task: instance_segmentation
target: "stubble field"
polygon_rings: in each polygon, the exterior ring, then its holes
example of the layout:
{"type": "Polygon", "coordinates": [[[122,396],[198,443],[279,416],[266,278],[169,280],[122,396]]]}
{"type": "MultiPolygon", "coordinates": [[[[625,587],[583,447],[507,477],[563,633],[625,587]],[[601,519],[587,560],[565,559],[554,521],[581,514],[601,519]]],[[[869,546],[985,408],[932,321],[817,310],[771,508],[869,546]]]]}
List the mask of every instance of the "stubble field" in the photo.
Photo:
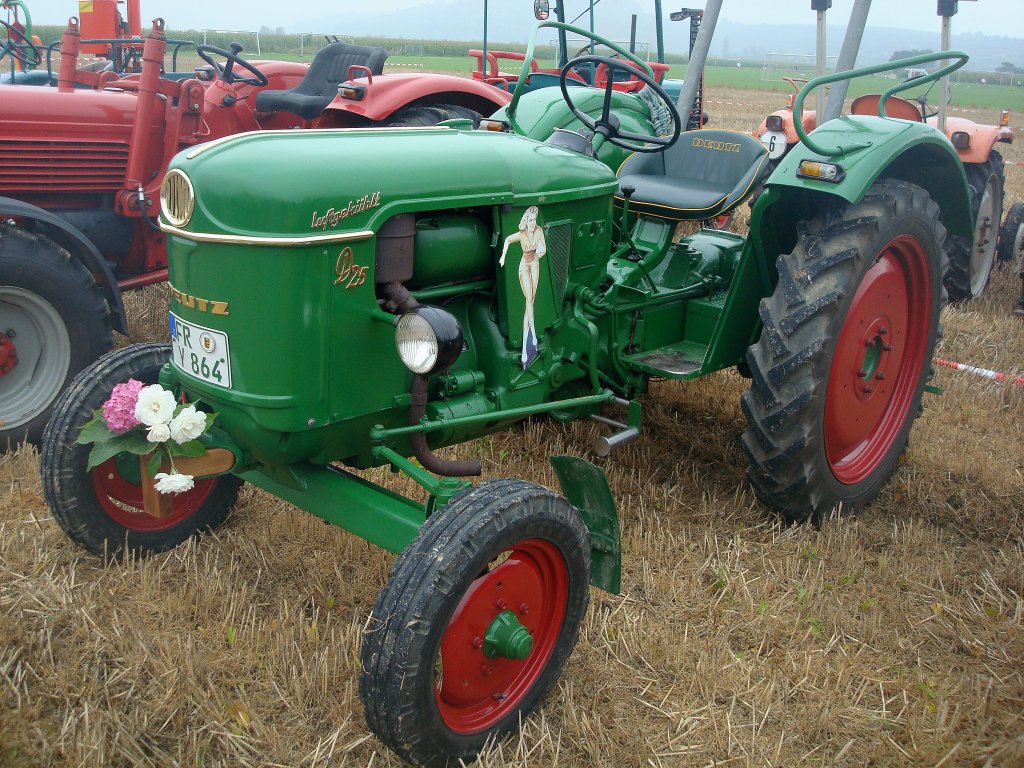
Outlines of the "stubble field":
{"type": "MultiPolygon", "coordinates": [[[[747,381],[729,371],[683,386],[658,382],[645,398],[645,433],[604,461],[622,516],[624,568],[620,597],[594,590],[578,644],[557,687],[516,738],[483,754],[480,766],[1024,766],[1024,388],[938,368],[942,396],[929,395],[900,468],[877,502],[856,516],[840,514],[818,526],[785,527],[757,502],[744,480],[739,397],[747,381]]],[[[401,764],[367,730],[357,696],[360,635],[393,557],[253,488],[246,488],[228,524],[202,540],[142,561],[106,564],[76,548],[59,530],[42,499],[36,452],[27,448],[0,458],[0,766],[388,766],[401,764]]],[[[1002,270],[984,298],[944,312],[941,357],[1020,375],[1024,367],[1024,324],[1011,313],[1021,282],[1002,270]]],[[[557,488],[546,456],[559,452],[586,456],[594,427],[536,420],[503,434],[461,446],[456,454],[482,457],[486,477],[519,477],[557,488]]],[[[749,130],[780,102],[777,95],[723,89],[709,95],[713,126],[749,130]]],[[[159,285],[130,297],[135,341],[164,338],[166,291],[159,285]]],[[[1006,207],[1024,197],[1024,136],[1001,148],[1007,164],[1006,207]]],[[[958,113],[994,123],[997,111],[958,113]]]]}

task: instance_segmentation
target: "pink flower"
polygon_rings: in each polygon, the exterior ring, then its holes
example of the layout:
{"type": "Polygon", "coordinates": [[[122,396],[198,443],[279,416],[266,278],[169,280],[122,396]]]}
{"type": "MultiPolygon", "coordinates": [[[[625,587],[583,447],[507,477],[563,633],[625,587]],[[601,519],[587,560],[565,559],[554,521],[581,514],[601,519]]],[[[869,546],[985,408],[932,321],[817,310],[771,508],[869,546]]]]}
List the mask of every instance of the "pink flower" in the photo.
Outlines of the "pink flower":
{"type": "Polygon", "coordinates": [[[109,399],[102,406],[103,415],[108,427],[116,434],[123,434],[141,422],[135,416],[135,408],[139,393],[144,386],[142,382],[130,378],[128,381],[117,384],[114,388],[109,399]]]}

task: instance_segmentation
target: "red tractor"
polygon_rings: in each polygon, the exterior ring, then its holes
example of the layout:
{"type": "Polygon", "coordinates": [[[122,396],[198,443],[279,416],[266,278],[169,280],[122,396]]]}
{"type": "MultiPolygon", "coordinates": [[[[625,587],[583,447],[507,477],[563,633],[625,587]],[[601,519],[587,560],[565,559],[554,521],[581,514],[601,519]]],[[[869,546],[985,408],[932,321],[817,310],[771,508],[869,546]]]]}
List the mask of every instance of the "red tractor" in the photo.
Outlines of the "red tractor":
{"type": "MultiPolygon", "coordinates": [[[[163,72],[168,43],[161,18],[144,39],[132,38],[134,3],[125,27],[117,14],[103,17],[117,27],[96,52],[136,50],[137,69],[115,54],[108,66],[78,66],[85,45],[78,19],[73,17],[63,35],[54,86],[0,85],[4,105],[0,117],[0,450],[23,440],[38,441],[55,399],[77,372],[113,346],[112,332],[128,333],[122,291],[166,280],[166,242],[155,221],[159,208],[159,188],[172,156],[195,145],[244,132],[278,129],[434,124],[446,119],[488,114],[509,101],[510,95],[488,85],[453,76],[421,74],[382,74],[386,50],[335,42],[319,50],[311,64],[245,60],[237,43],[227,50],[208,45],[197,45],[196,52],[207,64],[189,73],[163,72]]],[[[114,0],[95,0],[93,6],[115,6],[114,0]]]]}

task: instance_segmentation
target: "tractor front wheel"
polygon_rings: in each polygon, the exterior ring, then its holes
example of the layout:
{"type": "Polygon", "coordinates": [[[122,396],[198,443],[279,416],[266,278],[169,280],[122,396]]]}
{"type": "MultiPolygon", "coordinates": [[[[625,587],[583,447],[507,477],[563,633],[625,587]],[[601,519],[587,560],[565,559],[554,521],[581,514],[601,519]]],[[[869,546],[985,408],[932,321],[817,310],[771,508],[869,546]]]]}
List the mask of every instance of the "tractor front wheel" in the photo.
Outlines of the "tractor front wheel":
{"type": "Polygon", "coordinates": [[[456,497],[425,523],[417,539],[401,553],[373,609],[361,652],[360,695],[370,729],[393,750],[418,765],[444,766],[472,760],[487,741],[513,732],[555,683],[577,640],[579,627],[586,610],[591,567],[589,534],[577,510],[561,497],[541,487],[516,480],[489,481],[456,497]]]}
{"type": "Polygon", "coordinates": [[[79,371],[112,347],[113,340],[107,305],[93,278],[83,265],[48,238],[8,226],[0,226],[0,451],[12,448],[21,440],[38,443],[57,397],[79,371]]]}
{"type": "Polygon", "coordinates": [[[945,276],[945,285],[951,302],[965,301],[981,294],[986,287],[996,259],[997,239],[1002,216],[1004,192],[1004,163],[1000,153],[993,151],[984,163],[965,164],[964,168],[971,191],[971,205],[975,227],[972,243],[960,236],[951,236],[948,243],[949,266],[945,276]]]}
{"type": "Polygon", "coordinates": [[[740,401],[749,425],[741,440],[749,459],[748,477],[757,496],[791,522],[825,514],[839,505],[854,509],[872,501],[893,471],[920,408],[922,393],[931,373],[931,362],[944,295],[942,283],[945,231],[938,217],[939,209],[924,189],[902,181],[879,181],[857,204],[835,203],[798,226],[795,250],[777,259],[779,279],[774,295],[761,301],[762,335],[746,354],[753,382],[740,401]]]}
{"type": "Polygon", "coordinates": [[[171,514],[159,518],[149,515],[143,507],[139,458],[133,454],[119,455],[90,470],[85,469],[91,446],[75,442],[82,428],[109,397],[116,384],[132,379],[148,384],[157,383],[160,369],[170,359],[170,345],[146,343],[122,348],[101,358],[82,372],[59,399],[43,437],[41,456],[41,470],[44,494],[57,522],[70,538],[94,554],[116,558],[127,551],[144,554],[171,549],[194,535],[222,524],[236,500],[241,480],[231,475],[196,480],[192,490],[173,495],[171,514]]]}

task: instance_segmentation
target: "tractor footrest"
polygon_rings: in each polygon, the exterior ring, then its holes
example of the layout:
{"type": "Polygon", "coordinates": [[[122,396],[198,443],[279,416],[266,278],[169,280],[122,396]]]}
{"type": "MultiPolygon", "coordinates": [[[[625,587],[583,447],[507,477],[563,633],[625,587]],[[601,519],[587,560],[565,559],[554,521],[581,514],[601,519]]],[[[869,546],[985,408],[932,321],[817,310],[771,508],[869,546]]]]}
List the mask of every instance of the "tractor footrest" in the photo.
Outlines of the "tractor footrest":
{"type": "Polygon", "coordinates": [[[631,367],[653,375],[673,379],[687,379],[696,377],[701,372],[707,348],[703,345],[685,341],[631,355],[624,356],[626,363],[631,367]]]}

